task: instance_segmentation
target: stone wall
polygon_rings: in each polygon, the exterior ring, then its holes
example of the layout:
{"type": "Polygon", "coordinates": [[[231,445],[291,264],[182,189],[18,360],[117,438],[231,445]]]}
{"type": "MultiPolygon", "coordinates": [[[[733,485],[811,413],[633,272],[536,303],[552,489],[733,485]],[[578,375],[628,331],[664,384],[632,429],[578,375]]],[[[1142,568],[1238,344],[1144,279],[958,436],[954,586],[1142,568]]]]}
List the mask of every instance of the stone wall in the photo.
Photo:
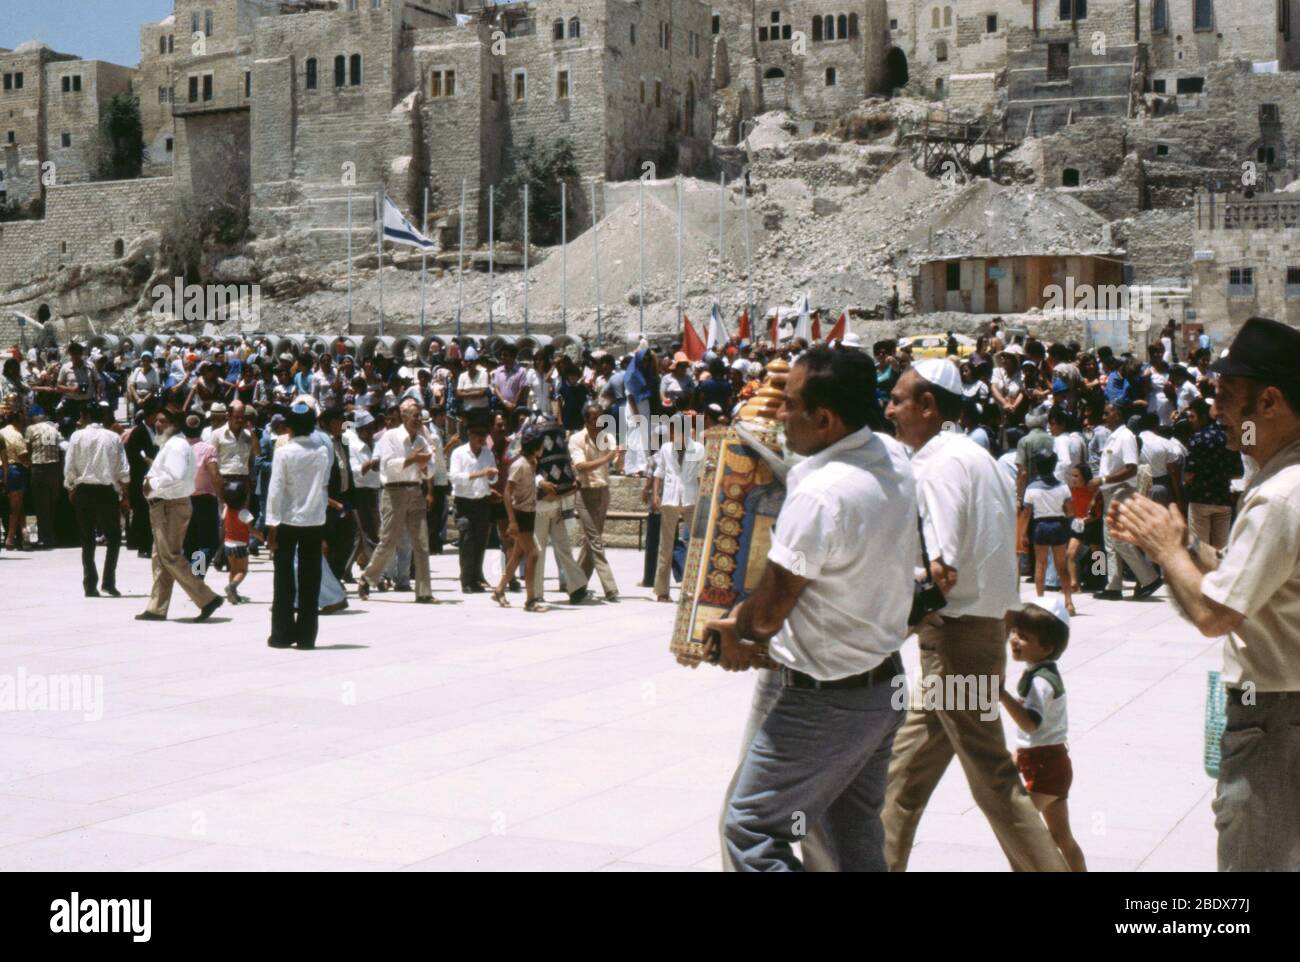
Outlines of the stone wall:
{"type": "Polygon", "coordinates": [[[172,97],[185,95],[186,91],[177,91],[176,66],[186,48],[187,38],[183,30],[178,37],[174,17],[169,17],[159,23],[144,24],[141,28],[140,57],[136,86],[139,99],[146,153],[146,164],[151,170],[170,169],[174,155],[174,125],[172,115],[172,97]],[[181,45],[179,54],[177,48],[178,39],[181,45]],[[172,149],[168,150],[170,139],[172,149]]]}
{"type": "Polygon", "coordinates": [[[1032,24],[1032,0],[1006,0],[985,4],[964,3],[959,0],[889,0],[887,29],[890,43],[906,56],[910,86],[918,90],[935,90],[940,83],[945,92],[950,90],[953,75],[999,72],[1007,66],[1008,38],[1032,24]],[[996,25],[989,22],[989,15],[996,15],[996,25]]]}
{"type": "Polygon", "coordinates": [[[111,99],[116,96],[130,94],[135,74],[134,69],[99,61],[78,61],[54,62],[46,66],[46,159],[55,162],[57,182],[62,184],[84,182],[97,176],[101,148],[100,121],[111,99]],[[64,90],[65,81],[70,89],[64,90]]]}
{"type": "Polygon", "coordinates": [[[1144,40],[1149,44],[1152,80],[1163,81],[1169,94],[1176,93],[1177,78],[1204,77],[1212,62],[1240,57],[1259,62],[1278,60],[1282,69],[1296,69],[1300,64],[1300,0],[1220,0],[1215,4],[1213,30],[1194,30],[1192,3],[1179,0],[1164,0],[1167,13],[1166,29],[1156,33],[1153,12],[1157,0],[1139,0],[1144,40]],[[1283,5],[1290,5],[1291,35],[1289,40],[1280,28],[1279,17],[1283,5]]]}
{"type": "Polygon", "coordinates": [[[0,224],[0,287],[22,284],[39,275],[50,274],[74,264],[104,263],[115,260],[115,246],[120,240],[124,249],[145,232],[159,229],[165,222],[171,208],[174,185],[169,177],[142,180],[88,183],[56,186],[46,191],[46,215],[44,220],[0,224]]]}

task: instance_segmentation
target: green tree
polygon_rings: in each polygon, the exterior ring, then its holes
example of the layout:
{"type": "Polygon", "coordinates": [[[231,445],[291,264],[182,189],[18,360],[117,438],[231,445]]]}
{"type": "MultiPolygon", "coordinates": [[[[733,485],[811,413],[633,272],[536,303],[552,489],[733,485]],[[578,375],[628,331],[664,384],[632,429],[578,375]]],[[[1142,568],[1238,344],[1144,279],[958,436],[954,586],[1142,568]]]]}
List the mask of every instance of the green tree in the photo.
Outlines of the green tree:
{"type": "Polygon", "coordinates": [[[101,179],[108,180],[136,179],[140,176],[145,154],[142,123],[138,97],[120,94],[113,97],[105,108],[101,122],[99,174],[101,179]]]}
{"type": "Polygon", "coordinates": [[[529,243],[548,245],[559,242],[561,221],[561,182],[568,184],[568,213],[572,215],[575,193],[580,187],[580,177],[572,141],[563,137],[539,148],[535,138],[529,138],[523,150],[516,153],[515,171],[502,181],[499,188],[503,219],[502,227],[516,240],[522,240],[523,188],[527,183],[529,192],[529,243]]]}

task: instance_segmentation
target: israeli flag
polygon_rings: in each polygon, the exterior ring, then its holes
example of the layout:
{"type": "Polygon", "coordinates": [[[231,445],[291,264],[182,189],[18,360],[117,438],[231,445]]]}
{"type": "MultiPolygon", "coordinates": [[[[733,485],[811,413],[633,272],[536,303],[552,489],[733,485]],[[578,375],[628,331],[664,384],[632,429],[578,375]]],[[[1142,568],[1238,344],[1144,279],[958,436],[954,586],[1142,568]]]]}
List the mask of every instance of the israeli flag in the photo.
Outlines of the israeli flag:
{"type": "Polygon", "coordinates": [[[383,224],[383,235],[385,240],[398,244],[414,247],[426,251],[433,251],[435,244],[414,227],[395,204],[385,194],[384,201],[383,224]]]}

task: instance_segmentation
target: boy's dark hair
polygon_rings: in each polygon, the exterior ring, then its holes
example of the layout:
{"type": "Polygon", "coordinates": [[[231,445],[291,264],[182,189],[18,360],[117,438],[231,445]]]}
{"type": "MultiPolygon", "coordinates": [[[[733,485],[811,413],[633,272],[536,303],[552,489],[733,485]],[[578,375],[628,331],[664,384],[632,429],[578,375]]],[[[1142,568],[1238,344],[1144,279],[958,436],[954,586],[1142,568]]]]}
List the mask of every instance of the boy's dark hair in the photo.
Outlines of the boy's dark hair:
{"type": "Polygon", "coordinates": [[[876,374],[874,360],[862,351],[834,351],[825,346],[817,346],[806,351],[795,363],[805,368],[803,402],[809,412],[825,408],[836,413],[851,432],[866,426],[878,431],[885,420],[876,399],[876,374]]]}
{"type": "Polygon", "coordinates": [[[523,438],[521,442],[521,450],[524,455],[529,455],[541,449],[543,445],[543,438],[539,435],[531,435],[523,438]]]}
{"type": "Polygon", "coordinates": [[[1057,456],[1052,451],[1042,451],[1035,455],[1033,459],[1034,470],[1037,477],[1046,480],[1055,480],[1055,471],[1058,461],[1057,456]]]}
{"type": "Polygon", "coordinates": [[[1053,660],[1059,659],[1068,647],[1069,635],[1069,628],[1050,612],[1038,605],[1029,603],[1013,614],[1013,626],[1018,633],[1031,636],[1050,652],[1049,657],[1053,660]]]}
{"type": "Polygon", "coordinates": [[[241,482],[232,482],[225,485],[223,489],[223,499],[226,505],[237,512],[245,506],[247,498],[247,491],[245,485],[241,482]]]}

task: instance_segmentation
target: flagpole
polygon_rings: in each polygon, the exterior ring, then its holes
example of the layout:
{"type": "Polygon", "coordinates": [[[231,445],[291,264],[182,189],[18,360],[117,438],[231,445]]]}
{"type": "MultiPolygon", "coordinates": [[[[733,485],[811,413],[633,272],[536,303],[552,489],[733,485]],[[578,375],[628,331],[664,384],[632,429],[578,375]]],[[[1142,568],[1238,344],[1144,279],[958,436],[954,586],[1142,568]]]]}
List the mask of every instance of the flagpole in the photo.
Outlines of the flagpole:
{"type": "Polygon", "coordinates": [[[562,265],[561,291],[562,299],[562,333],[567,333],[567,199],[567,185],[565,181],[561,181],[561,243],[562,265]]]}
{"type": "Polygon", "coordinates": [[[384,336],[385,325],[384,312],[383,282],[382,272],[383,268],[383,230],[384,208],[384,193],[382,189],[377,192],[378,211],[377,232],[378,269],[379,289],[379,321],[378,332],[380,337],[384,336]]]}
{"type": "Polygon", "coordinates": [[[466,178],[463,178],[459,218],[459,241],[457,287],[456,336],[460,337],[462,333],[463,279],[464,238],[465,232],[466,178]]]}
{"type": "Polygon", "coordinates": [[[746,316],[750,318],[751,328],[753,323],[753,314],[754,310],[752,284],[751,242],[748,197],[748,182],[742,189],[746,258],[746,281],[747,293],[746,316]]]}
{"type": "MultiPolygon", "coordinates": [[[[422,250],[421,271],[421,297],[420,320],[420,333],[422,340],[426,332],[426,283],[427,261],[427,250],[422,250]]],[[[429,190],[426,184],[424,189],[423,200],[423,210],[422,233],[426,238],[428,235],[428,212],[429,190]]]]}
{"type": "Polygon", "coordinates": [[[596,182],[594,178],[591,183],[592,215],[593,253],[593,264],[596,311],[596,344],[601,344],[601,314],[599,268],[598,223],[596,201],[596,182]]]}
{"type": "Polygon", "coordinates": [[[719,218],[718,287],[718,305],[719,317],[721,321],[723,302],[723,263],[724,241],[725,207],[725,194],[726,176],[724,170],[720,175],[719,218]]]}
{"type": "Polygon", "coordinates": [[[645,212],[644,197],[644,180],[639,180],[639,319],[639,333],[644,335],[644,307],[645,279],[644,216],[645,212]]]}
{"type": "Polygon", "coordinates": [[[350,336],[353,332],[353,306],[352,302],[353,272],[353,233],[352,189],[349,185],[347,199],[348,228],[347,243],[348,275],[347,286],[347,332],[350,336]]]}
{"type": "Polygon", "coordinates": [[[529,185],[525,182],[523,198],[523,260],[524,282],[523,311],[524,334],[529,335],[529,315],[528,304],[529,282],[528,268],[529,260],[529,185]]]}
{"type": "Polygon", "coordinates": [[[489,298],[488,335],[492,336],[494,328],[494,191],[494,185],[489,185],[489,298]]]}
{"type": "Polygon", "coordinates": [[[683,207],[683,196],[681,175],[679,173],[676,178],[677,196],[677,261],[676,265],[677,273],[677,327],[679,331],[683,329],[682,271],[682,229],[683,207]]]}

